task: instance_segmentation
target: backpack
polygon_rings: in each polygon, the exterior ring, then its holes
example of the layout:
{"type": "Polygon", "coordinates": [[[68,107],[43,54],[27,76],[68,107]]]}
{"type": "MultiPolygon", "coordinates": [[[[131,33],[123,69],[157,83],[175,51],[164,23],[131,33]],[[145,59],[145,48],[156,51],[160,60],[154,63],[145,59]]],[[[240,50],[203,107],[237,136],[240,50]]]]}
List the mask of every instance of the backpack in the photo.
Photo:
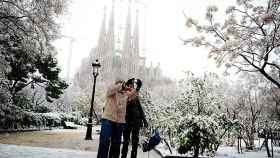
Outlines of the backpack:
{"type": "Polygon", "coordinates": [[[144,143],[142,145],[143,152],[146,152],[151,150],[157,145],[160,143],[161,139],[159,132],[156,130],[153,135],[154,136],[150,137],[148,141],[144,141],[144,143]]]}

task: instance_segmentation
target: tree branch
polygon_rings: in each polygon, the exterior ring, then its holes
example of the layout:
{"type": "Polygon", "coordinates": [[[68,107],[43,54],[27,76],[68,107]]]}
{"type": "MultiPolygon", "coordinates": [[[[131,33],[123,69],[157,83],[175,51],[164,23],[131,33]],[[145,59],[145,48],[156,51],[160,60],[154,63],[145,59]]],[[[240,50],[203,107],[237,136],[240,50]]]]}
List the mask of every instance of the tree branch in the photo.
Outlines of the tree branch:
{"type": "Polygon", "coordinates": [[[280,70],[280,66],[274,63],[271,63],[267,62],[267,66],[268,65],[275,67],[279,70],[280,70]]]}
{"type": "Polygon", "coordinates": [[[244,69],[241,67],[234,64],[231,65],[237,68],[242,71],[249,72],[257,72],[259,70],[254,70],[244,69]]]}
{"type": "Polygon", "coordinates": [[[234,8],[234,10],[235,10],[246,15],[253,21],[254,21],[254,22],[258,27],[261,31],[264,36],[266,36],[266,34],[263,28],[263,24],[261,25],[249,14],[247,13],[249,12],[239,10],[239,9],[234,8]]]}
{"type": "Polygon", "coordinates": [[[264,69],[259,69],[259,72],[262,74],[269,80],[273,83],[279,88],[280,88],[280,83],[274,79],[268,74],[266,73],[264,69]]]}
{"type": "Polygon", "coordinates": [[[253,63],[244,55],[240,53],[238,55],[240,56],[252,66],[258,70],[260,70],[260,68],[253,63]]]}

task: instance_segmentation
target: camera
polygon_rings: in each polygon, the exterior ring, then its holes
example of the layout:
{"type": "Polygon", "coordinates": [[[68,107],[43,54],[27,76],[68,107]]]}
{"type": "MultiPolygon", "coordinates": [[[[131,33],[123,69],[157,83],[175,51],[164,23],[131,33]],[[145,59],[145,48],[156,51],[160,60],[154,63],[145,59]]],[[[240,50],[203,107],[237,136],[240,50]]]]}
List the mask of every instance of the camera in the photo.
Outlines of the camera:
{"type": "Polygon", "coordinates": [[[127,85],[127,84],[124,80],[122,83],[122,90],[126,90],[125,89],[127,85]]]}

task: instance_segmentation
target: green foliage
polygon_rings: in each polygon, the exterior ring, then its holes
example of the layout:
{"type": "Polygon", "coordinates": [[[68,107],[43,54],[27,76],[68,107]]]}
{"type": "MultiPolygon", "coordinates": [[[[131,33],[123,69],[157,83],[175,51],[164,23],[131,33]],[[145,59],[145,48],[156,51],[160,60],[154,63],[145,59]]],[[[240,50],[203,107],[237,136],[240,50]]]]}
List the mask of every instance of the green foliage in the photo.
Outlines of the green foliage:
{"type": "Polygon", "coordinates": [[[11,96],[8,89],[7,85],[8,81],[7,79],[1,77],[0,80],[0,105],[5,104],[11,104],[11,96]]]}
{"type": "Polygon", "coordinates": [[[33,105],[30,101],[28,97],[22,93],[18,93],[20,94],[16,94],[13,98],[14,98],[13,101],[14,105],[15,105],[21,108],[22,109],[28,110],[32,110],[33,109],[33,105]]]}
{"type": "Polygon", "coordinates": [[[191,128],[190,131],[183,137],[184,136],[180,137],[179,144],[180,144],[177,150],[178,150],[178,153],[183,154],[188,153],[186,152],[191,151],[192,147],[196,144],[192,141],[196,139],[195,138],[194,134],[195,134],[191,128]]]}
{"type": "Polygon", "coordinates": [[[26,52],[17,49],[17,50],[13,51],[9,51],[6,55],[6,60],[11,67],[10,71],[5,75],[10,82],[9,89],[15,100],[15,98],[17,93],[30,84],[41,86],[45,87],[46,92],[46,97],[47,101],[52,102],[52,98],[57,99],[62,93],[63,95],[63,90],[67,88],[68,84],[64,81],[58,77],[60,70],[55,59],[51,54],[47,55],[39,54],[40,53],[34,54],[30,54],[26,52]]]}
{"type": "Polygon", "coordinates": [[[23,110],[33,112],[40,113],[44,113],[51,112],[52,110],[48,105],[47,103],[42,101],[41,104],[37,103],[39,101],[34,101],[36,96],[31,97],[30,94],[21,92],[19,93],[17,93],[13,98],[13,105],[14,105],[22,109],[23,110]]]}
{"type": "Polygon", "coordinates": [[[45,89],[47,93],[47,101],[52,102],[52,99],[50,98],[58,99],[61,94],[63,94],[63,90],[67,88],[68,86],[68,84],[64,81],[62,80],[58,77],[59,75],[60,70],[57,65],[58,64],[56,60],[54,59],[52,55],[48,55],[48,56],[44,58],[40,57],[43,60],[37,60],[37,62],[36,64],[38,68],[38,71],[42,74],[43,78],[44,78],[48,81],[45,89]]]}
{"type": "Polygon", "coordinates": [[[59,97],[68,86],[65,81],[61,80],[58,76],[60,70],[58,67],[57,62],[54,56],[56,52],[51,42],[59,37],[59,26],[55,19],[62,14],[67,2],[58,0],[30,1],[22,1],[12,0],[10,1],[5,1],[1,2],[0,7],[0,60],[2,65],[3,59],[8,66],[3,68],[1,66],[1,74],[10,81],[7,84],[9,88],[8,88],[14,100],[17,93],[21,91],[26,87],[30,85],[36,85],[45,87],[46,92],[46,99],[50,102],[59,97]]]}
{"type": "Polygon", "coordinates": [[[215,147],[219,142],[217,134],[218,134],[216,130],[220,129],[219,128],[217,122],[210,117],[206,116],[201,116],[189,115],[189,117],[184,117],[180,123],[179,122],[177,133],[178,137],[176,141],[176,142],[180,142],[178,144],[178,149],[176,150],[182,154],[184,154],[190,151],[194,150],[194,148],[199,148],[202,150],[206,149],[211,152],[215,151],[215,147]]]}
{"type": "Polygon", "coordinates": [[[44,105],[39,105],[35,107],[34,106],[33,111],[36,113],[48,113],[52,111],[48,106],[44,105]]]}

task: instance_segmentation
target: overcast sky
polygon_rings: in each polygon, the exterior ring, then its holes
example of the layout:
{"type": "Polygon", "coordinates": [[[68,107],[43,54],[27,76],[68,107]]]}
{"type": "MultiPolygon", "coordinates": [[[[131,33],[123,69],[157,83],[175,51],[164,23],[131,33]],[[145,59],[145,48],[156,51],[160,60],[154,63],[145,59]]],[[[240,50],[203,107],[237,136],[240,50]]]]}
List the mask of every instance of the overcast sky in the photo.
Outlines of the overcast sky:
{"type": "MultiPolygon", "coordinates": [[[[147,65],[149,66],[151,61],[155,65],[160,64],[164,74],[174,79],[182,78],[183,72],[189,70],[196,73],[202,73],[206,71],[218,71],[213,62],[207,59],[207,50],[200,48],[195,48],[183,45],[179,38],[188,38],[194,35],[193,32],[188,30],[185,25],[185,19],[183,12],[188,16],[204,21],[205,17],[206,7],[209,5],[217,5],[222,12],[228,5],[234,4],[234,0],[155,0],[137,0],[138,2],[133,4],[132,9],[139,9],[141,48],[145,47],[146,51],[141,53],[148,58],[147,65]]],[[[104,6],[107,6],[107,16],[110,16],[111,4],[112,0],[71,0],[73,1],[69,7],[69,14],[63,17],[63,21],[62,34],[76,38],[72,50],[73,54],[70,73],[72,77],[74,73],[75,73],[80,65],[82,59],[88,56],[90,49],[96,46],[101,23],[102,22],[104,6]]],[[[62,68],[61,76],[65,78],[67,70],[67,60],[70,49],[70,39],[65,37],[55,42],[55,45],[58,50],[58,58],[59,64],[62,68]]],[[[116,23],[117,27],[116,31],[123,32],[122,24],[126,16],[127,4],[128,0],[116,0],[116,23]]]]}

